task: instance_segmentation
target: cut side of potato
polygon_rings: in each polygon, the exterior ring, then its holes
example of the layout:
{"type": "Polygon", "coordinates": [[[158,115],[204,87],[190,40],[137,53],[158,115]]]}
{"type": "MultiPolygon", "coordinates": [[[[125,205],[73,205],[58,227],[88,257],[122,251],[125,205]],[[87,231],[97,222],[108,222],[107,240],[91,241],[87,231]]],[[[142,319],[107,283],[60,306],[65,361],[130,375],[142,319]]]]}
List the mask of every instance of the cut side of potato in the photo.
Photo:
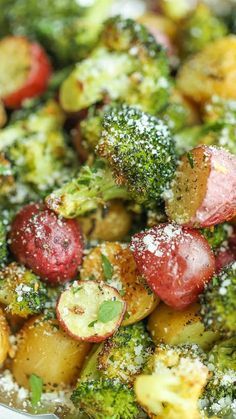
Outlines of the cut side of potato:
{"type": "Polygon", "coordinates": [[[82,268],[80,274],[82,280],[87,280],[92,278],[97,281],[102,282],[104,281],[118,290],[127,306],[126,315],[121,325],[126,326],[137,322],[148,316],[155,308],[158,304],[159,300],[146,284],[145,280],[143,278],[139,273],[132,253],[128,247],[119,243],[106,242],[91,250],[89,254],[84,259],[82,268]]]}
{"type": "Polygon", "coordinates": [[[183,156],[177,169],[176,175],[166,201],[166,211],[170,219],[180,224],[197,227],[209,227],[223,222],[232,219],[236,212],[236,157],[225,150],[216,147],[200,146],[190,151],[183,156]]]}
{"type": "Polygon", "coordinates": [[[47,390],[55,390],[55,388],[62,388],[66,385],[73,384],[78,378],[85,359],[91,347],[89,343],[75,341],[59,328],[58,320],[49,320],[42,316],[38,316],[27,321],[18,336],[18,344],[16,354],[13,360],[12,367],[13,375],[19,385],[29,388],[29,378],[31,374],[35,374],[42,378],[44,386],[47,390]]]}
{"type": "Polygon", "coordinates": [[[57,306],[57,317],[60,324],[65,331],[75,339],[90,342],[99,342],[104,340],[116,332],[121,323],[125,313],[126,305],[124,301],[116,289],[103,283],[99,283],[94,281],[75,281],[71,287],[63,292],[60,297],[57,306]]]}
{"type": "Polygon", "coordinates": [[[150,316],[148,320],[148,329],[155,344],[157,345],[161,342],[171,345],[193,344],[197,344],[204,350],[210,349],[216,341],[220,338],[219,334],[209,330],[205,330],[199,314],[200,310],[200,304],[194,304],[183,311],[177,311],[164,304],[160,304],[150,316]]]}

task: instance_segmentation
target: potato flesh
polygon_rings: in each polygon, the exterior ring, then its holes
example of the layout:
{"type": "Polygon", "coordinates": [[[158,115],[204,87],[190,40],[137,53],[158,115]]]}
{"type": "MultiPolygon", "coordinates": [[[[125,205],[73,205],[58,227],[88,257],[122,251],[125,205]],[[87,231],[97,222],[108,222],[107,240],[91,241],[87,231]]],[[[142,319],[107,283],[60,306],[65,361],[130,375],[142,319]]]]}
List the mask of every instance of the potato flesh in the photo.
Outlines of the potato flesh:
{"type": "Polygon", "coordinates": [[[202,349],[206,350],[210,349],[213,344],[219,337],[218,333],[204,330],[204,326],[199,315],[200,305],[195,303],[183,311],[178,311],[171,308],[162,303],[155,310],[150,316],[148,322],[148,329],[155,344],[157,345],[161,342],[171,345],[178,345],[194,343],[199,345],[202,349]]]}
{"type": "Polygon", "coordinates": [[[107,283],[115,287],[122,292],[122,296],[127,305],[127,314],[122,323],[123,326],[136,323],[149,315],[155,308],[160,300],[145,286],[143,278],[139,275],[132,253],[126,246],[119,243],[112,243],[108,242],[102,244],[94,249],[85,257],[82,268],[80,273],[81,279],[86,280],[93,276],[96,281],[104,281],[104,275],[102,261],[102,254],[107,257],[113,268],[113,273],[111,281],[108,280],[107,283]]]}
{"type": "Polygon", "coordinates": [[[236,157],[225,150],[215,147],[199,146],[183,156],[177,170],[175,179],[172,186],[171,196],[167,199],[166,211],[170,219],[180,224],[197,227],[209,227],[232,219],[236,214],[236,157]]]}
{"type": "Polygon", "coordinates": [[[0,78],[0,87],[1,97],[3,98],[14,92],[23,86],[26,81],[28,77],[31,65],[30,44],[24,38],[18,37],[8,37],[3,39],[0,43],[0,61],[1,65],[0,78]]]}
{"type": "Polygon", "coordinates": [[[220,39],[211,43],[199,53],[185,63],[183,65],[177,77],[177,86],[185,96],[189,97],[195,102],[202,104],[211,99],[215,95],[228,99],[236,99],[236,36],[232,35],[220,39]]]}
{"type": "Polygon", "coordinates": [[[2,364],[6,359],[9,349],[10,349],[9,340],[10,333],[8,325],[2,309],[0,309],[0,364],[2,364]]]}
{"type": "Polygon", "coordinates": [[[183,156],[179,164],[173,184],[170,198],[167,200],[166,211],[171,220],[173,220],[180,224],[187,224],[193,218],[200,207],[204,199],[206,193],[208,177],[210,173],[210,158],[206,155],[204,147],[198,147],[183,156]]]}
{"type": "Polygon", "coordinates": [[[57,309],[57,317],[64,330],[70,335],[79,340],[83,340],[93,342],[98,342],[104,340],[113,334],[119,326],[123,317],[125,309],[125,304],[117,290],[104,284],[99,285],[96,281],[80,281],[73,283],[71,288],[62,293],[58,302],[57,309]],[[100,306],[106,301],[120,301],[123,307],[122,311],[113,319],[104,323],[98,320],[98,314],[100,306]],[[93,321],[95,323],[91,325],[93,321]]]}
{"type": "Polygon", "coordinates": [[[74,340],[63,332],[58,326],[58,322],[54,320],[44,320],[41,316],[30,320],[25,324],[19,336],[19,341],[18,348],[12,366],[13,375],[18,384],[27,388],[29,387],[29,378],[31,374],[35,374],[41,377],[46,389],[52,390],[56,387],[60,388],[66,385],[73,384],[78,377],[85,358],[91,347],[88,343],[81,343],[74,340]]]}

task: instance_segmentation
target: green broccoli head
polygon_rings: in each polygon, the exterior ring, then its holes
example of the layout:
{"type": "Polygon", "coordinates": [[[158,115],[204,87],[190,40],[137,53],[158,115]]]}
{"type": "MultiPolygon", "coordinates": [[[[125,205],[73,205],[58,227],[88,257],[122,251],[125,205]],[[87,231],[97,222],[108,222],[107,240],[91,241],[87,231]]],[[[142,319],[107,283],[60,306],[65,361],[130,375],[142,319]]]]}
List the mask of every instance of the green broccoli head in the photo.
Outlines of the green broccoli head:
{"type": "Polygon", "coordinates": [[[152,341],[147,332],[143,323],[137,323],[130,326],[120,328],[116,334],[105,342],[98,356],[98,368],[102,376],[112,379],[118,379],[122,382],[128,384],[132,384],[134,377],[142,371],[150,357],[153,347],[152,341]]]}
{"type": "Polygon", "coordinates": [[[230,336],[234,334],[236,330],[236,320],[235,316],[236,308],[236,261],[226,267],[207,284],[204,292],[200,297],[202,319],[206,327],[214,330],[219,331],[223,334],[230,336]]]}
{"type": "Polygon", "coordinates": [[[0,302],[7,306],[7,311],[21,317],[27,317],[34,314],[41,313],[47,305],[48,300],[46,287],[39,279],[36,275],[22,266],[20,266],[13,262],[0,271],[0,302]]]}
{"type": "Polygon", "coordinates": [[[102,157],[107,159],[113,170],[118,184],[126,184],[133,198],[140,203],[155,200],[159,200],[162,194],[168,187],[175,171],[175,149],[174,142],[170,134],[168,127],[159,119],[143,112],[134,107],[124,105],[119,107],[115,107],[105,114],[103,122],[103,130],[101,139],[98,145],[98,152],[102,157]]]}
{"type": "Polygon", "coordinates": [[[119,16],[110,19],[105,22],[99,45],[86,60],[80,62],[62,85],[60,93],[60,98],[63,108],[67,111],[78,111],[99,102],[108,100],[125,102],[131,105],[137,105],[145,111],[155,114],[165,106],[168,100],[170,83],[169,80],[169,67],[165,51],[156,42],[152,35],[147,31],[145,27],[137,23],[130,19],[123,19],[119,16]]]}
{"type": "Polygon", "coordinates": [[[183,56],[196,53],[205,47],[208,43],[213,41],[226,35],[227,33],[227,28],[223,21],[213,15],[212,11],[204,4],[200,3],[192,13],[186,19],[182,24],[180,31],[180,43],[183,56]]]}
{"type": "Polygon", "coordinates": [[[236,414],[236,408],[235,404],[236,394],[236,373],[234,370],[230,369],[222,371],[216,368],[213,372],[211,377],[206,387],[205,388],[199,403],[202,411],[209,417],[213,416],[219,418],[227,418],[231,419],[235,418],[236,414]]]}
{"type": "Polygon", "coordinates": [[[215,250],[221,246],[229,237],[233,229],[231,225],[224,223],[226,224],[220,224],[213,227],[207,228],[202,229],[201,232],[204,236],[213,250],[215,250]]]}
{"type": "Polygon", "coordinates": [[[107,201],[114,199],[122,199],[126,200],[131,199],[126,188],[116,184],[110,170],[103,161],[96,161],[92,167],[87,166],[83,166],[77,177],[70,182],[65,184],[62,188],[56,190],[48,196],[47,195],[46,202],[47,206],[58,214],[66,218],[74,218],[96,209],[99,205],[103,204],[107,201]]]}
{"type": "Polygon", "coordinates": [[[78,407],[91,417],[95,419],[129,419],[136,418],[139,412],[133,391],[117,381],[118,380],[101,379],[97,379],[99,380],[83,381],[79,382],[76,389],[72,393],[71,399],[75,406],[78,407]]]}
{"type": "MultiPolygon", "coordinates": [[[[53,186],[68,177],[69,168],[73,167],[75,160],[74,154],[66,144],[65,137],[62,130],[62,126],[64,121],[64,116],[57,104],[53,101],[49,101],[45,104],[37,109],[35,113],[31,113],[23,119],[18,119],[5,128],[0,131],[0,149],[3,150],[6,156],[11,162],[14,172],[15,178],[18,183],[28,185],[37,191],[51,190],[53,186]]],[[[8,173],[8,183],[12,181],[8,173]]],[[[9,172],[10,169],[5,165],[9,172]]]]}
{"type": "Polygon", "coordinates": [[[224,371],[227,369],[232,369],[236,372],[236,336],[232,337],[232,338],[218,342],[214,346],[211,350],[208,355],[209,359],[209,362],[216,366],[219,370],[224,371]]]}

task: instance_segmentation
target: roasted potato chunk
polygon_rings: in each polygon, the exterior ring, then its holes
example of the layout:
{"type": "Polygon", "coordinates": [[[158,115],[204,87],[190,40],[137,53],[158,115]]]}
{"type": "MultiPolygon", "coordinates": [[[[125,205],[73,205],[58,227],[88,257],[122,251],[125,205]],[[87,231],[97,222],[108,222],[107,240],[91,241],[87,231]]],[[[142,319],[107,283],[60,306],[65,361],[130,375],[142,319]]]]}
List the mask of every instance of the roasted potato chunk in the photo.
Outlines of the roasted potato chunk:
{"type": "Polygon", "coordinates": [[[139,274],[132,254],[127,246],[117,243],[106,242],[91,250],[89,254],[85,257],[80,274],[82,280],[86,280],[91,279],[99,281],[104,281],[118,290],[127,304],[127,312],[122,324],[123,325],[129,325],[137,322],[149,315],[154,309],[158,303],[158,299],[146,285],[143,279],[139,274]]]}
{"type": "Polygon", "coordinates": [[[200,310],[199,304],[194,304],[183,311],[178,311],[169,307],[162,302],[154,311],[150,316],[148,322],[148,329],[155,344],[160,344],[160,342],[171,345],[194,344],[198,344],[202,349],[207,350],[211,348],[216,340],[219,339],[219,334],[205,329],[199,314],[200,310]]]}
{"type": "Polygon", "coordinates": [[[224,98],[229,99],[236,98],[236,36],[230,35],[209,44],[201,51],[188,60],[180,69],[177,79],[177,85],[183,94],[199,104],[203,104],[210,99],[214,94],[224,98]]]}
{"type": "Polygon", "coordinates": [[[118,241],[123,240],[128,233],[131,227],[131,214],[120,201],[111,201],[104,207],[99,207],[96,211],[85,217],[80,217],[78,220],[85,236],[89,239],[101,240],[110,241],[118,241]]]}
{"type": "Polygon", "coordinates": [[[85,358],[91,346],[90,344],[73,340],[60,329],[56,320],[47,320],[41,315],[26,322],[18,336],[18,345],[15,357],[13,360],[12,369],[13,375],[18,384],[27,388],[29,387],[28,381],[31,374],[36,374],[42,378],[45,388],[51,390],[56,387],[60,388],[66,385],[72,384],[77,378],[85,358]]]}

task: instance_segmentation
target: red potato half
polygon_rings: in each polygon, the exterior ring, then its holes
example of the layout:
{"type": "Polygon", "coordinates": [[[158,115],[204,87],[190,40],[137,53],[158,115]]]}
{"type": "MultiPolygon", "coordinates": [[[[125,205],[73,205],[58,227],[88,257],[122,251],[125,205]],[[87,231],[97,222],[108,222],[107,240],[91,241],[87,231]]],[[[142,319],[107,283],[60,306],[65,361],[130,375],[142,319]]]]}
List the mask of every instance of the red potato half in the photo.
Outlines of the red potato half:
{"type": "Polygon", "coordinates": [[[60,218],[52,211],[48,209],[43,205],[37,204],[32,204],[26,206],[18,213],[13,221],[9,235],[9,242],[11,251],[19,262],[28,267],[42,279],[51,284],[63,283],[75,278],[78,268],[82,261],[83,249],[83,241],[80,228],[77,221],[60,218]]]}
{"type": "Polygon", "coordinates": [[[17,108],[21,106],[22,102],[26,99],[35,97],[41,94],[46,90],[50,76],[52,71],[50,62],[44,50],[39,44],[29,42],[26,38],[22,37],[11,36],[2,39],[0,43],[0,96],[7,108],[17,108]]]}
{"type": "Polygon", "coordinates": [[[60,297],[58,302],[56,311],[58,320],[62,328],[72,337],[77,340],[96,343],[104,340],[113,335],[120,325],[123,319],[125,312],[127,306],[116,289],[103,283],[98,283],[95,281],[75,281],[72,286],[63,292],[60,297]]]}
{"type": "Polygon", "coordinates": [[[173,308],[179,310],[184,309],[196,301],[199,295],[207,282],[211,280],[215,269],[215,261],[213,253],[207,241],[197,230],[171,224],[161,224],[146,231],[133,235],[131,243],[131,248],[139,271],[145,278],[150,287],[160,299],[173,308]]]}
{"type": "Polygon", "coordinates": [[[198,227],[209,227],[231,219],[236,215],[236,157],[225,150],[214,147],[200,146],[187,153],[181,158],[171,190],[167,195],[166,204],[166,212],[171,220],[184,225],[198,227]]]}

